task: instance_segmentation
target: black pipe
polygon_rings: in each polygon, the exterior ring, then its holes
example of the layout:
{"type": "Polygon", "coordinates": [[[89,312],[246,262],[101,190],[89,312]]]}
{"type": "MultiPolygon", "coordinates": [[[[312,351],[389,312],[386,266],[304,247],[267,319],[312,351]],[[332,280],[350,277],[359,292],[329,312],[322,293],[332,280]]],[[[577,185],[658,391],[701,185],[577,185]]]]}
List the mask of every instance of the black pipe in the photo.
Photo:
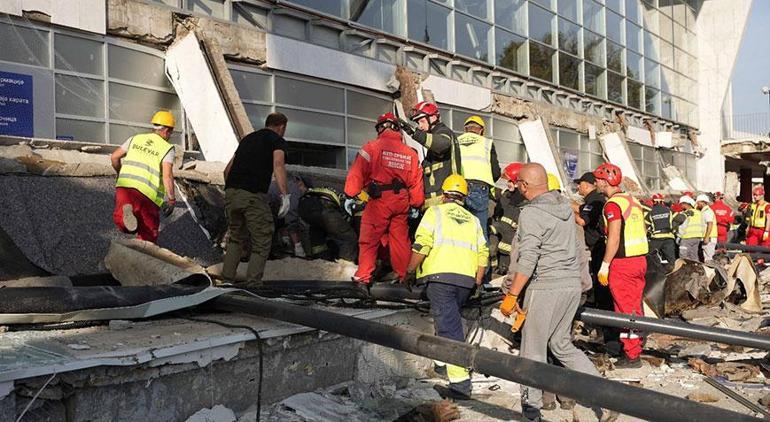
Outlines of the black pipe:
{"type": "Polygon", "coordinates": [[[338,334],[456,365],[472,368],[477,372],[546,390],[572,398],[583,404],[615,410],[628,415],[654,421],[692,421],[715,420],[745,421],[757,419],[750,416],[668,395],[611,381],[601,378],[456,341],[429,335],[416,331],[360,319],[314,308],[309,308],[237,294],[227,294],[214,299],[210,303],[220,310],[241,312],[288,322],[338,334]]]}
{"type": "Polygon", "coordinates": [[[633,329],[642,331],[666,334],[688,338],[766,350],[770,350],[770,336],[691,324],[679,321],[658,319],[617,313],[595,309],[585,308],[578,313],[578,317],[585,323],[612,327],[633,329]]]}

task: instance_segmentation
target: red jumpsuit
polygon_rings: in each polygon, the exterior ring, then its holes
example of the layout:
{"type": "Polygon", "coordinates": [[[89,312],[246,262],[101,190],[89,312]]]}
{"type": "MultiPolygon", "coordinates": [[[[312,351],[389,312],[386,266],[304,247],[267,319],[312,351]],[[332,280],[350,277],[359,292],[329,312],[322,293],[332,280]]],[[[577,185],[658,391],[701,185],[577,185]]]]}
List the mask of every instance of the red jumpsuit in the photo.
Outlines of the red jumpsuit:
{"type": "Polygon", "coordinates": [[[765,229],[764,225],[767,217],[767,213],[770,212],[770,203],[764,201],[760,204],[755,203],[751,205],[753,213],[757,213],[757,208],[761,209],[764,208],[764,211],[761,216],[756,216],[752,214],[749,218],[749,227],[747,231],[746,244],[748,245],[757,246],[770,247],[770,235],[767,240],[763,240],[765,229]]]}
{"type": "Polygon", "coordinates": [[[718,242],[723,243],[727,242],[727,234],[734,221],[734,212],[731,207],[724,203],[721,199],[717,199],[710,207],[713,211],[715,215],[718,233],[718,242]]]}
{"type": "Polygon", "coordinates": [[[377,251],[383,237],[387,235],[392,269],[401,277],[405,275],[411,253],[407,218],[410,207],[418,208],[422,206],[424,199],[422,173],[417,152],[403,143],[400,133],[386,128],[375,140],[367,143],[359,152],[349,171],[344,188],[345,194],[353,198],[366,188],[371,197],[363,213],[359,238],[359,266],[355,276],[356,281],[369,283],[376,265],[377,251]],[[389,185],[399,181],[406,187],[397,192],[391,189],[384,190],[379,198],[374,198],[369,184],[389,185]]]}

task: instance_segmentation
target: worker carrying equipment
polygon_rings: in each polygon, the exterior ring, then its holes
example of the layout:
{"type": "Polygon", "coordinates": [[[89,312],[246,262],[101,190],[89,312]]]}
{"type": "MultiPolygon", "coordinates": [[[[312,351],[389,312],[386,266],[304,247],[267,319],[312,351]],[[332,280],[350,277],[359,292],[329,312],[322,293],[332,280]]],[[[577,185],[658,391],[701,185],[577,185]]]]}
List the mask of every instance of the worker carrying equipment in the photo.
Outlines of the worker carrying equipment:
{"type": "Polygon", "coordinates": [[[749,226],[747,232],[746,245],[758,245],[766,247],[770,247],[770,221],[767,217],[768,212],[770,212],[770,204],[764,200],[765,190],[762,185],[757,185],[752,191],[752,195],[753,201],[749,208],[749,226]]]}
{"type": "Polygon", "coordinates": [[[171,112],[162,110],[155,113],[151,120],[154,129],[152,133],[134,135],[112,153],[111,158],[112,165],[118,174],[116,185],[116,203],[113,219],[116,225],[122,232],[137,233],[137,238],[155,243],[158,237],[161,205],[167,204],[166,211],[175,205],[173,177],[174,146],[168,142],[173,132],[175,120],[171,112]]]}
{"type": "Polygon", "coordinates": [[[649,247],[651,251],[656,251],[661,258],[663,263],[673,264],[676,258],[676,246],[672,223],[673,215],[669,207],[663,201],[663,194],[657,193],[652,196],[653,203],[652,207],[646,210],[645,220],[650,238],[649,243],[649,247]]]}
{"type": "Polygon", "coordinates": [[[365,190],[370,197],[362,216],[359,240],[359,267],[354,277],[355,281],[364,284],[369,284],[376,265],[377,254],[382,238],[387,235],[392,269],[401,277],[405,275],[409,257],[410,244],[407,217],[410,207],[418,208],[423,205],[424,198],[422,176],[416,151],[404,144],[395,117],[392,113],[387,113],[379,117],[375,127],[378,135],[377,139],[368,142],[359,152],[348,173],[344,190],[349,198],[355,197],[365,190]]]}
{"type": "MultiPolygon", "coordinates": [[[[426,289],[434,322],[436,335],[459,341],[465,341],[460,311],[474,287],[479,288],[482,282],[488,258],[488,249],[479,220],[461,205],[468,193],[468,184],[461,175],[449,175],[442,184],[442,204],[432,206],[427,209],[416,231],[407,273],[403,280],[408,286],[415,279],[422,283],[427,283],[426,289]]],[[[467,368],[436,362],[438,372],[443,372],[444,366],[449,380],[449,391],[453,398],[468,399],[472,390],[470,374],[467,368]]]]}
{"type": "MultiPolygon", "coordinates": [[[[616,312],[643,316],[642,302],[647,264],[646,257],[649,249],[642,207],[634,197],[623,192],[620,186],[623,176],[620,168],[610,163],[603,163],[594,172],[597,189],[608,198],[603,209],[603,213],[607,238],[607,246],[597,278],[602,285],[609,286],[616,312]]],[[[630,330],[624,330],[619,334],[625,355],[615,366],[635,368],[641,367],[640,355],[642,350],[640,333],[630,330]]]]}
{"type": "Polygon", "coordinates": [[[456,136],[453,131],[440,120],[440,112],[435,103],[424,101],[416,104],[411,111],[411,120],[416,123],[417,127],[405,121],[401,121],[401,128],[415,140],[428,150],[422,163],[425,200],[424,208],[441,203],[441,186],[446,177],[452,174],[460,174],[462,167],[459,144],[456,136]]]}

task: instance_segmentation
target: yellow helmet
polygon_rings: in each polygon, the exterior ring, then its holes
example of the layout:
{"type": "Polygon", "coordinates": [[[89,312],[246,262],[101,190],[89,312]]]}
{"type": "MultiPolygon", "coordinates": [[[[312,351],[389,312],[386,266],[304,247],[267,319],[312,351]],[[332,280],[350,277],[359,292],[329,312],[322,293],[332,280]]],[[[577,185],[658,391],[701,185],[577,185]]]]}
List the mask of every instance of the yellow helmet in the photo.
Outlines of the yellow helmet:
{"type": "Polygon", "coordinates": [[[547,173],[547,186],[549,191],[554,190],[561,190],[561,187],[559,179],[553,174],[551,173],[547,173]]]}
{"type": "Polygon", "coordinates": [[[483,129],[485,129],[485,123],[483,119],[480,116],[476,115],[472,115],[465,120],[464,125],[465,126],[466,126],[471,123],[477,124],[478,125],[483,129]]]}
{"type": "Polygon", "coordinates": [[[152,125],[158,125],[173,128],[175,127],[175,119],[173,115],[170,111],[160,110],[155,113],[151,121],[152,125]]]}
{"type": "Polygon", "coordinates": [[[442,190],[445,192],[449,192],[462,194],[464,196],[468,196],[468,186],[466,181],[462,175],[456,174],[450,174],[444,181],[442,185],[442,190]]]}

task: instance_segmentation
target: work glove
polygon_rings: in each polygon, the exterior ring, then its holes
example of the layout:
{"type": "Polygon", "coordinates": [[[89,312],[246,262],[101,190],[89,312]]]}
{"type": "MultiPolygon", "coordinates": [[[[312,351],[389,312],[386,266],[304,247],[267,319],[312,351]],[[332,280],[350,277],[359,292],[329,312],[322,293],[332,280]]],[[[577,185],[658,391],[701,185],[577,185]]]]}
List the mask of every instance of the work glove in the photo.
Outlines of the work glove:
{"type": "Polygon", "coordinates": [[[500,312],[507,317],[511,315],[514,311],[518,309],[518,295],[508,293],[503,300],[499,308],[500,312]]]}
{"type": "Polygon", "coordinates": [[[291,194],[282,194],[281,197],[281,204],[278,211],[278,218],[282,218],[286,216],[288,214],[290,207],[290,198],[291,194]]]}
{"type": "Polygon", "coordinates": [[[301,258],[305,258],[306,256],[302,243],[295,243],[294,246],[294,255],[297,257],[301,258]]]}
{"type": "Polygon", "coordinates": [[[353,216],[355,211],[356,201],[354,198],[346,198],[343,204],[343,207],[346,213],[352,217],[353,216]]]}
{"type": "Polygon", "coordinates": [[[170,216],[173,212],[176,202],[174,198],[168,198],[163,204],[160,211],[163,218],[166,218],[170,216]]]}
{"type": "Polygon", "coordinates": [[[401,284],[402,283],[406,286],[407,290],[411,292],[412,291],[412,287],[416,284],[416,272],[412,271],[413,272],[407,272],[401,280],[401,284]]]}
{"type": "Polygon", "coordinates": [[[609,277],[609,270],[610,264],[606,262],[602,262],[602,264],[599,271],[597,276],[599,283],[603,286],[608,286],[609,282],[608,275],[609,277]]]}
{"type": "Polygon", "coordinates": [[[399,119],[399,124],[401,128],[401,130],[408,134],[411,138],[415,133],[415,128],[411,122],[401,119],[399,119]]]}
{"type": "Polygon", "coordinates": [[[762,241],[765,242],[770,236],[770,231],[764,231],[762,237],[762,241]]]}
{"type": "Polygon", "coordinates": [[[409,210],[408,218],[413,220],[417,220],[420,216],[420,210],[416,208],[412,207],[409,210]]]}

